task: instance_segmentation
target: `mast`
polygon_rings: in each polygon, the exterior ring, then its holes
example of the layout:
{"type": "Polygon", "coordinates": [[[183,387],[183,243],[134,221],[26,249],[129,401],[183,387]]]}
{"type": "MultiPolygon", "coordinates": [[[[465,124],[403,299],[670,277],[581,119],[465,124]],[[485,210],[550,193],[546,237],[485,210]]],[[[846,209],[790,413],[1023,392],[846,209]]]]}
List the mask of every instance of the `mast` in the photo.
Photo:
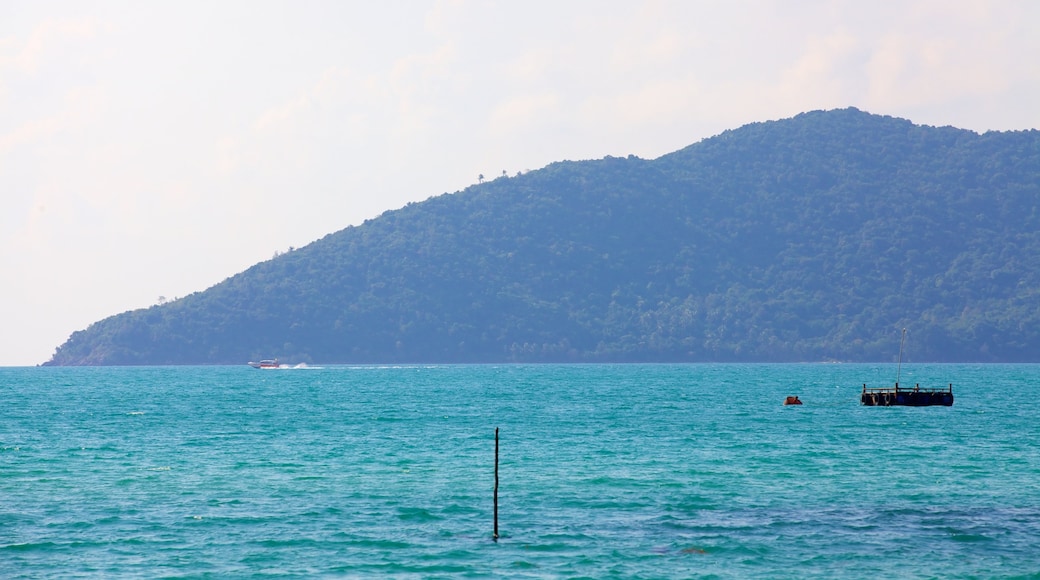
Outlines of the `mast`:
{"type": "Polygon", "coordinates": [[[903,327],[902,332],[897,369],[896,387],[899,384],[901,369],[901,362],[903,351],[903,347],[907,330],[907,329],[903,327]]]}

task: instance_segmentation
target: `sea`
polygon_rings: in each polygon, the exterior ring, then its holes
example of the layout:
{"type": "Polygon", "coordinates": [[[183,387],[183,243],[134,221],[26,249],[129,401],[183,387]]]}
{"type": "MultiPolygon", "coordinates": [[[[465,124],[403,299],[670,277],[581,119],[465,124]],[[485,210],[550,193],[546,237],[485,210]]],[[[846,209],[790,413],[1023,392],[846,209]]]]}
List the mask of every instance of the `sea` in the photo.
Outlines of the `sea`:
{"type": "Polygon", "coordinates": [[[304,366],[265,370],[236,366],[53,368],[0,368],[0,578],[1040,578],[1040,365],[903,364],[712,364],[304,366]],[[902,386],[953,387],[953,407],[865,407],[858,402],[863,386],[891,386],[898,376],[902,386]],[[798,396],[803,406],[782,405],[787,396],[798,396]]]}

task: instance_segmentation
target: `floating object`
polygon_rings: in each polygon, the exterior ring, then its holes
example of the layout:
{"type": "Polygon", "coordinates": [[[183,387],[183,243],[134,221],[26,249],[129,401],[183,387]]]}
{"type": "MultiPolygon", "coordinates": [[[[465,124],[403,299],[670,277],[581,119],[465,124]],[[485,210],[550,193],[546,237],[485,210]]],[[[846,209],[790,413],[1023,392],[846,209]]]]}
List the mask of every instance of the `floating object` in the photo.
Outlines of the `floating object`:
{"type": "Polygon", "coordinates": [[[783,404],[785,405],[801,405],[803,404],[797,396],[787,396],[783,404]]]}
{"type": "Polygon", "coordinates": [[[921,389],[918,383],[913,389],[901,388],[897,382],[893,388],[868,388],[864,383],[861,398],[861,404],[868,406],[952,406],[954,399],[951,382],[946,389],[921,389]]]}
{"type": "Polygon", "coordinates": [[[914,389],[900,388],[899,383],[903,350],[907,329],[903,327],[901,337],[896,380],[893,388],[868,388],[864,382],[861,397],[861,404],[868,406],[952,406],[954,399],[951,382],[946,389],[921,389],[919,384],[915,384],[914,389]]]}

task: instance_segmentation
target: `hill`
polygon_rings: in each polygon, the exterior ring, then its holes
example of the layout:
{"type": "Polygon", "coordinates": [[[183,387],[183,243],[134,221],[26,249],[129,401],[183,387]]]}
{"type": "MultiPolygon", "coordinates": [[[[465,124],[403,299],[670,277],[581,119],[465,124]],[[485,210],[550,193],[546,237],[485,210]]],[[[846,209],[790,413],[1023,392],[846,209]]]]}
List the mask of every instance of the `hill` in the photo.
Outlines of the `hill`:
{"type": "Polygon", "coordinates": [[[650,161],[633,157],[557,163],[526,174],[498,179],[403,207],[257,265],[209,289],[166,304],[112,316],[73,334],[47,364],[65,365],[234,363],[275,355],[284,361],[337,363],[560,361],[889,361],[896,355],[901,327],[910,327],[909,358],[920,361],[1038,361],[1040,350],[1040,131],[976,132],[916,125],[906,120],[846,109],[805,113],[789,119],[746,125],[650,161]]]}

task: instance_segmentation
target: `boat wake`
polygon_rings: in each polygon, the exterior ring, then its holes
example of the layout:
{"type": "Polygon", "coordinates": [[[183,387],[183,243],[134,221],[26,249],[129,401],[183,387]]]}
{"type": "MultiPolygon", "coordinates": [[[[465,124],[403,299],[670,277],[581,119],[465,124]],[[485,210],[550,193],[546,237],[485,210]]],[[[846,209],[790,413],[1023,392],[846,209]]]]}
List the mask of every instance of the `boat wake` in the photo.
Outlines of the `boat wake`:
{"type": "Polygon", "coordinates": [[[291,365],[283,363],[279,363],[277,359],[267,359],[257,362],[249,362],[248,365],[256,369],[271,370],[288,370],[311,369],[321,369],[325,367],[314,367],[310,366],[305,363],[299,363],[295,365],[291,365]]]}

